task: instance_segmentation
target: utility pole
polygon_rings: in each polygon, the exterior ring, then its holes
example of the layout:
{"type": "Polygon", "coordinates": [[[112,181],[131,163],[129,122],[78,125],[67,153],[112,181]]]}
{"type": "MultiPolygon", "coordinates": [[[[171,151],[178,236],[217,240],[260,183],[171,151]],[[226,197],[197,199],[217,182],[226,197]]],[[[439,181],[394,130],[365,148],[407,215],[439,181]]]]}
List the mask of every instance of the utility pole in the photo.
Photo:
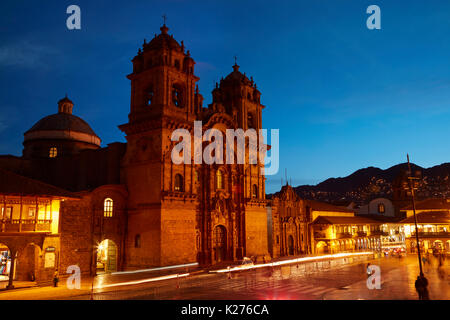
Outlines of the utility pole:
{"type": "Polygon", "coordinates": [[[408,175],[409,184],[411,192],[412,200],[413,213],[414,217],[415,229],[416,241],[417,245],[416,246],[418,254],[419,265],[420,271],[420,277],[425,278],[423,273],[422,264],[420,245],[418,233],[417,221],[415,205],[415,201],[414,184],[413,180],[417,180],[420,178],[416,177],[413,177],[412,174],[410,162],[408,153],[407,155],[408,169],[409,170],[408,175]]]}

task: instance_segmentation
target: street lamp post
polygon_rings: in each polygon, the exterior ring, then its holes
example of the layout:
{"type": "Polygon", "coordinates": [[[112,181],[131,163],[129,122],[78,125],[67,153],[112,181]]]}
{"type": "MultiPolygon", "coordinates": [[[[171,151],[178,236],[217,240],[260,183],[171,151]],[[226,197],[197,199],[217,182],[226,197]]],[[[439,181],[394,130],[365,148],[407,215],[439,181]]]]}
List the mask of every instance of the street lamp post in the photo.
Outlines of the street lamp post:
{"type": "Polygon", "coordinates": [[[416,245],[418,253],[419,266],[420,270],[420,276],[424,278],[424,276],[422,266],[421,252],[420,249],[418,231],[416,214],[415,205],[415,200],[414,187],[413,180],[417,180],[419,178],[411,176],[413,175],[412,174],[410,163],[409,156],[407,153],[407,158],[409,174],[408,175],[409,184],[411,192],[412,200],[413,211],[415,228],[416,241],[416,245]]]}

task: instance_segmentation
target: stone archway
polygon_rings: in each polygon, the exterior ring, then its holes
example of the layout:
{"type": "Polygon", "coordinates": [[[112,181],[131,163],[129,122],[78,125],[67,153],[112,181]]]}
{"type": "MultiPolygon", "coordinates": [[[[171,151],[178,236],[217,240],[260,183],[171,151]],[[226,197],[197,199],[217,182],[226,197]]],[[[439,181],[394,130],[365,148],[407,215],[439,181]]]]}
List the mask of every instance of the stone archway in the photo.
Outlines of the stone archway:
{"type": "Polygon", "coordinates": [[[319,254],[323,254],[327,252],[327,244],[323,241],[319,241],[316,245],[316,253],[319,254]]]}
{"type": "Polygon", "coordinates": [[[41,248],[33,243],[28,243],[19,253],[16,262],[16,280],[21,281],[36,281],[40,267],[41,259],[41,248]]]}
{"type": "Polygon", "coordinates": [[[97,273],[108,273],[117,271],[118,252],[117,247],[114,241],[109,239],[104,239],[97,247],[97,256],[96,267],[97,273]]]}

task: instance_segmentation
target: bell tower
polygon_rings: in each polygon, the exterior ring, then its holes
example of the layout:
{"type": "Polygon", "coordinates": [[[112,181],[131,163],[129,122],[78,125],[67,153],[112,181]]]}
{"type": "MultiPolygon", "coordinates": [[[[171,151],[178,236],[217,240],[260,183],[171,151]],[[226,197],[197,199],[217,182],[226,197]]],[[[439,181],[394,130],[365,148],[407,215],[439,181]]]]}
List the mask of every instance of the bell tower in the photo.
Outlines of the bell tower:
{"type": "Polygon", "coordinates": [[[127,247],[128,261],[129,265],[143,267],[179,264],[185,261],[195,261],[196,255],[195,223],[196,219],[195,188],[195,172],[192,164],[174,164],[171,160],[172,146],[176,143],[170,140],[173,132],[177,128],[192,129],[195,121],[201,116],[203,99],[196,84],[199,79],[194,73],[195,62],[190,55],[189,51],[185,51],[184,43],[179,44],[168,32],[168,27],[164,24],[160,29],[161,33],[148,42],[144,40],[143,46],[132,60],[133,72],[127,76],[131,83],[131,97],[128,123],[118,127],[126,133],[127,149],[122,161],[122,176],[129,192],[128,205],[130,216],[128,221],[129,235],[128,243],[133,243],[133,239],[137,234],[141,239],[143,251],[131,245],[127,247]],[[178,242],[182,250],[173,245],[178,242]]]}
{"type": "Polygon", "coordinates": [[[251,76],[250,79],[239,71],[239,66],[236,62],[233,66],[233,71],[224,79],[222,78],[213,91],[213,104],[221,104],[225,106],[226,112],[233,117],[237,124],[238,128],[242,128],[244,130],[251,128],[257,130],[262,128],[262,110],[264,107],[260,102],[261,94],[251,76]]]}
{"type": "Polygon", "coordinates": [[[186,53],[183,41],[179,44],[168,32],[169,28],[165,24],[160,28],[161,33],[157,35],[148,43],[144,40],[143,47],[138,49],[138,54],[132,59],[133,71],[127,78],[131,80],[131,104],[129,118],[130,125],[149,119],[165,116],[175,117],[187,120],[193,120],[199,112],[198,91],[196,94],[196,82],[200,79],[194,75],[194,67],[195,63],[190,54],[189,49],[186,53]]]}

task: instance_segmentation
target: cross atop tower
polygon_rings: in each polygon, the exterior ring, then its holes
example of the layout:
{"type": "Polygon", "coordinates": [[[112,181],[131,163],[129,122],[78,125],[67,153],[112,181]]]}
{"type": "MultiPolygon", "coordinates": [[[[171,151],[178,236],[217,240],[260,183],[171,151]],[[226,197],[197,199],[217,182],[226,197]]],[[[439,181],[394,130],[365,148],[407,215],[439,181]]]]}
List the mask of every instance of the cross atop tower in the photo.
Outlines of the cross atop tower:
{"type": "Polygon", "coordinates": [[[234,56],[235,64],[236,66],[237,64],[237,56],[234,56]]]}
{"type": "Polygon", "coordinates": [[[163,22],[164,20],[164,24],[165,26],[166,22],[167,17],[165,13],[163,16],[162,14],[163,22]]]}

